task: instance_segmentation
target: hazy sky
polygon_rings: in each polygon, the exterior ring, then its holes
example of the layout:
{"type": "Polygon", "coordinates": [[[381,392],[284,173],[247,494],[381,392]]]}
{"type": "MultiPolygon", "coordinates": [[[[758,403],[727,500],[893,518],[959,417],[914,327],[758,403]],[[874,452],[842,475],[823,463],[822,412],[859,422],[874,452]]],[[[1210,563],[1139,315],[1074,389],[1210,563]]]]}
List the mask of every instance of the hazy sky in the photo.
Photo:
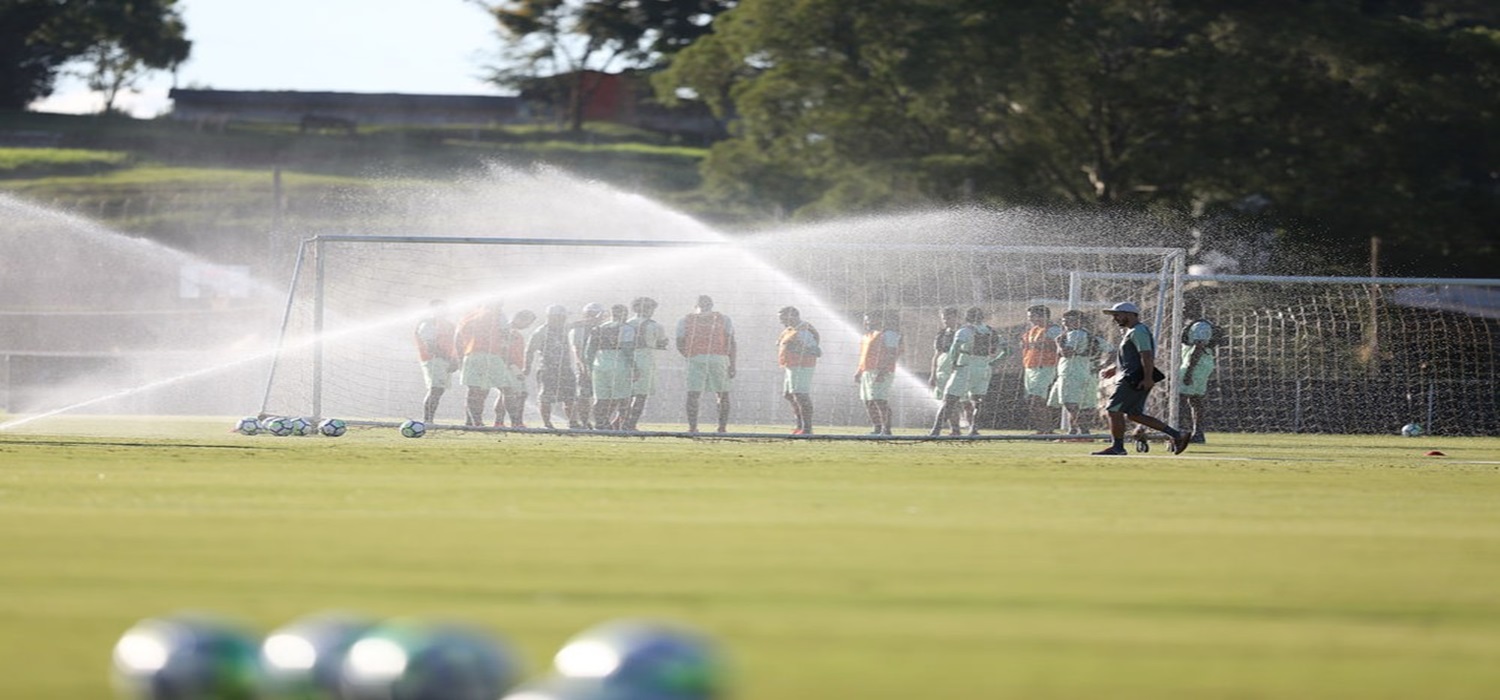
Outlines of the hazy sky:
{"type": "MultiPolygon", "coordinates": [[[[497,90],[476,78],[498,53],[497,25],[478,7],[463,0],[179,0],[193,46],[190,59],[177,71],[177,87],[241,90],[278,90],[417,93],[432,94],[497,94],[497,90]]],[[[154,116],[168,109],[167,91],[173,86],[173,75],[162,71],[140,82],[140,94],[121,97],[118,104],[138,116],[154,116]]],[[[103,99],[89,94],[78,80],[60,80],[56,95],[34,106],[44,111],[90,112],[99,110],[103,99]]]]}

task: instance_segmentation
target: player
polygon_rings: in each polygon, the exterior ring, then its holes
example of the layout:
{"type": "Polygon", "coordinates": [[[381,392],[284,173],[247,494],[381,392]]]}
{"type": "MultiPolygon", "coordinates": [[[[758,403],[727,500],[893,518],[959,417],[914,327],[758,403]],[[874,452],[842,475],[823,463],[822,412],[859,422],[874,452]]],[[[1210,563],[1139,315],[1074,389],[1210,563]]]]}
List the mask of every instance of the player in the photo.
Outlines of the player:
{"type": "Polygon", "coordinates": [[[433,299],[429,305],[430,315],[419,322],[414,331],[414,336],[427,391],[423,405],[424,423],[432,424],[441,399],[450,383],[450,375],[459,368],[459,360],[455,342],[456,325],[448,319],[446,302],[440,299],[433,299]]]}
{"type": "MultiPolygon", "coordinates": [[[[511,321],[506,359],[515,377],[512,387],[507,391],[502,392],[503,405],[510,422],[510,427],[523,429],[527,427],[524,421],[525,404],[529,395],[527,391],[525,366],[526,358],[526,337],[523,331],[536,321],[536,314],[529,310],[522,310],[515,313],[511,321]]],[[[500,404],[497,404],[497,424],[499,417],[500,404]]]]}
{"type": "MultiPolygon", "coordinates": [[[[514,371],[505,357],[509,347],[511,330],[500,301],[493,301],[482,305],[464,316],[459,322],[455,334],[455,343],[462,357],[460,375],[460,382],[468,387],[466,410],[466,425],[476,427],[482,426],[485,400],[491,388],[502,391],[499,401],[503,402],[504,392],[514,386],[514,371]]],[[[497,426],[501,415],[502,403],[497,403],[497,426]]]]}
{"type": "Polygon", "coordinates": [[[572,347],[577,379],[577,388],[576,411],[581,429],[592,429],[591,418],[594,399],[591,375],[591,368],[584,357],[586,342],[592,330],[604,321],[605,309],[599,302],[590,302],[582,308],[582,318],[569,326],[569,339],[572,347]]]}
{"type": "Polygon", "coordinates": [[[1205,411],[1205,400],[1209,379],[1216,366],[1217,344],[1218,335],[1216,326],[1203,316],[1200,302],[1188,300],[1185,305],[1186,316],[1195,319],[1187,325],[1182,334],[1182,349],[1179,369],[1181,386],[1180,393],[1189,408],[1191,442],[1204,444],[1203,422],[1205,411]]]}
{"type": "Polygon", "coordinates": [[[793,430],[792,435],[809,435],[813,434],[812,421],[813,405],[810,394],[817,359],[821,356],[820,335],[813,325],[801,319],[799,310],[791,305],[778,310],[778,318],[784,328],[778,339],[778,365],[784,369],[783,396],[792,407],[798,426],[793,430]]]}
{"type": "Polygon", "coordinates": [[[730,383],[736,373],[736,361],[737,349],[733,326],[730,318],[714,310],[714,302],[709,295],[700,295],[694,310],[678,322],[675,335],[676,348],[688,361],[686,410],[690,434],[698,432],[698,418],[701,393],[705,391],[715,392],[718,399],[718,433],[726,433],[730,409],[730,383]]]}
{"type": "Polygon", "coordinates": [[[865,314],[863,321],[865,332],[861,340],[860,356],[854,378],[859,387],[860,397],[865,403],[872,423],[871,435],[892,435],[892,414],[888,399],[894,380],[898,360],[904,352],[904,339],[893,323],[889,323],[890,313],[883,311],[872,311],[865,314]]]}
{"type": "MultiPolygon", "coordinates": [[[[947,383],[952,373],[952,364],[948,359],[948,354],[952,347],[956,333],[962,324],[959,309],[955,307],[945,307],[939,311],[941,326],[934,340],[934,352],[929,374],[929,386],[933,391],[933,397],[942,402],[946,394],[947,383]]],[[[950,435],[957,436],[961,434],[959,411],[952,411],[949,418],[950,435]]]]}
{"type": "Polygon", "coordinates": [[[978,307],[972,307],[965,312],[965,323],[955,334],[953,343],[944,361],[952,367],[944,392],[944,402],[939,411],[930,435],[939,436],[945,424],[950,422],[952,414],[961,410],[967,414],[971,436],[979,435],[978,425],[993,373],[994,364],[1009,354],[1009,348],[1002,343],[997,332],[985,323],[988,313],[978,307]]]}
{"type": "Polygon", "coordinates": [[[1112,394],[1107,408],[1112,444],[1109,448],[1091,454],[1098,455],[1125,455],[1124,440],[1126,419],[1167,434],[1172,440],[1174,454],[1179,454],[1188,448],[1190,437],[1156,418],[1145,414],[1146,400],[1155,383],[1165,378],[1155,367],[1155,345],[1150,329],[1139,321],[1139,307],[1131,302],[1120,302],[1105,311],[1124,332],[1119,347],[1116,366],[1105,369],[1100,375],[1105,378],[1122,375],[1112,394]]]}
{"type": "Polygon", "coordinates": [[[1062,316],[1063,333],[1055,339],[1058,357],[1057,377],[1052,385],[1048,401],[1049,407],[1062,408],[1068,416],[1069,434],[1084,434],[1088,432],[1086,412],[1081,411],[1081,406],[1092,406],[1097,400],[1098,380],[1094,364],[1099,351],[1100,342],[1085,326],[1084,313],[1078,310],[1068,310],[1062,316]]]}
{"type": "Polygon", "coordinates": [[[631,384],[635,374],[634,353],[636,341],[634,328],[626,323],[628,308],[620,303],[610,308],[610,319],[593,328],[586,343],[585,357],[590,366],[594,400],[594,430],[623,430],[631,395],[631,384]]]}
{"type": "Polygon", "coordinates": [[[667,348],[668,340],[666,330],[652,318],[659,302],[649,297],[638,297],[632,301],[631,308],[633,315],[626,323],[633,328],[635,339],[634,359],[635,365],[635,376],[631,388],[631,398],[624,426],[625,430],[638,431],[638,422],[644,411],[648,398],[655,392],[657,379],[656,353],[667,348]]]}
{"type": "Polygon", "coordinates": [[[1052,433],[1057,423],[1048,408],[1048,399],[1057,376],[1058,355],[1056,340],[1063,333],[1062,329],[1051,321],[1050,307],[1038,304],[1027,309],[1029,327],[1023,332],[1021,340],[1024,390],[1028,424],[1039,434],[1052,433]]]}
{"type": "Polygon", "coordinates": [[[527,344],[522,373],[529,376],[535,369],[538,389],[538,401],[544,427],[555,430],[552,420],[552,409],[554,404],[561,403],[570,429],[576,429],[580,427],[576,412],[577,381],[574,369],[571,345],[568,339],[567,310],[561,305],[548,306],[546,321],[533,332],[527,344]]]}

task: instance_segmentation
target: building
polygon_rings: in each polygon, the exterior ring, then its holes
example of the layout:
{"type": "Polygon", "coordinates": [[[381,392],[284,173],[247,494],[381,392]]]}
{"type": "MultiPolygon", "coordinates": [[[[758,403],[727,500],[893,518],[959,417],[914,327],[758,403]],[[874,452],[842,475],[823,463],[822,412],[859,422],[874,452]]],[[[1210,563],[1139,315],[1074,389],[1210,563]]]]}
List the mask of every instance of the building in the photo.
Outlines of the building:
{"type": "Polygon", "coordinates": [[[531,111],[521,98],[503,96],[274,91],[234,91],[173,88],[168,95],[174,102],[170,118],[218,126],[230,121],[296,124],[305,130],[331,129],[352,132],[360,126],[381,125],[435,126],[512,124],[532,121],[531,111]]]}

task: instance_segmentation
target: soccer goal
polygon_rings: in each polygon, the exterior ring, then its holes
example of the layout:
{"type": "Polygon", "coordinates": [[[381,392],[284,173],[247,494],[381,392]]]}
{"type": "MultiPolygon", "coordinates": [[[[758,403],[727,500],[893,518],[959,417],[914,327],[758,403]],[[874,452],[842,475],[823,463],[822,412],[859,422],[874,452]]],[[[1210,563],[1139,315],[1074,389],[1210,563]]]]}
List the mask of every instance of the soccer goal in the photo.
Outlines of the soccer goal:
{"type": "MultiPolygon", "coordinates": [[[[498,300],[510,316],[527,309],[542,317],[548,305],[563,305],[574,322],[585,303],[628,304],[636,297],[651,297],[660,304],[654,317],[670,334],[703,294],[734,323],[738,355],[732,391],[731,432],[786,432],[792,421],[777,360],[778,310],[792,305],[820,331],[822,351],[812,385],[815,425],[866,427],[868,414],[855,380],[865,313],[883,310],[904,337],[905,350],[890,401],[897,428],[930,427],[937,407],[928,380],[942,307],[983,308],[991,324],[1014,347],[1026,326],[1028,305],[1047,304],[1056,322],[1067,308],[1085,309],[1089,329],[1102,336],[1101,353],[1111,350],[1120,337],[1102,309],[1116,301],[1134,301],[1143,308],[1143,321],[1165,336],[1180,323],[1180,289],[1185,265],[1181,249],[908,243],[832,242],[777,236],[672,241],[414,236],[323,235],[302,243],[288,298],[280,340],[260,412],[269,414],[330,417],[385,423],[421,415],[424,388],[413,332],[433,300],[445,300],[452,321],[478,305],[498,300]]],[[[670,344],[657,355],[659,383],[641,423],[679,431],[685,423],[686,363],[670,344]]],[[[1019,352],[995,364],[985,428],[1000,430],[1025,428],[1019,352]]],[[[440,406],[435,424],[462,424],[465,389],[455,381],[440,406]]],[[[530,384],[527,425],[539,425],[534,384],[530,384]]],[[[1175,415],[1175,402],[1165,400],[1162,415],[1175,415]]],[[[713,397],[704,397],[705,415],[713,411],[713,397]]]]}
{"type": "MultiPolygon", "coordinates": [[[[1183,289],[1188,315],[1205,317],[1222,329],[1222,340],[1214,350],[1216,366],[1206,393],[1208,431],[1396,434],[1405,424],[1418,423],[1423,434],[1488,435],[1500,434],[1500,284],[1498,279],[1273,276],[1269,275],[1185,275],[1183,289]]],[[[1082,271],[1074,277],[1147,280],[1144,276],[1082,271]]],[[[1163,343],[1181,353],[1180,326],[1163,343]]]]}

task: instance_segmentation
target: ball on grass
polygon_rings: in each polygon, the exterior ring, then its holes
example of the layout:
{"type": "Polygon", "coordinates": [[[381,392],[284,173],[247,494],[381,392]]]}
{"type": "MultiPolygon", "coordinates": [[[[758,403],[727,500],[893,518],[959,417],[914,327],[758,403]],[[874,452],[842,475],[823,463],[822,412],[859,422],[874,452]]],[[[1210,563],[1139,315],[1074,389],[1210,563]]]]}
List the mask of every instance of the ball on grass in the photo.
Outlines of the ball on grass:
{"type": "Polygon", "coordinates": [[[181,698],[250,699],[258,697],[260,677],[256,637],[236,625],[209,617],[180,615],[143,620],[132,627],[118,640],[113,651],[111,681],[118,696],[135,700],[173,700],[181,698]]]}
{"type": "Polygon", "coordinates": [[[450,698],[498,699],[519,681],[523,671],[517,656],[495,638],[480,631],[459,625],[410,621],[387,621],[368,631],[350,647],[343,661],[340,676],[340,700],[442,700],[450,698]]]}
{"type": "Polygon", "coordinates": [[[1421,424],[1413,422],[1403,426],[1400,431],[1401,435],[1407,437],[1418,437],[1425,434],[1424,428],[1421,424]]]}
{"type": "Polygon", "coordinates": [[[236,424],[235,431],[245,435],[256,435],[260,430],[260,422],[258,418],[254,416],[249,416],[240,419],[236,424]]]}
{"type": "Polygon", "coordinates": [[[321,613],[296,620],[269,633],[260,645],[260,658],[265,677],[265,688],[270,697],[309,700],[332,700],[338,697],[340,677],[343,663],[350,647],[376,625],[375,621],[352,615],[336,613],[321,613]]]}
{"type": "Polygon", "coordinates": [[[263,431],[279,437],[283,437],[291,435],[294,429],[289,419],[282,417],[273,417],[266,418],[262,421],[261,428],[263,431]]]}
{"type": "Polygon", "coordinates": [[[344,435],[347,430],[347,425],[344,420],[336,418],[330,418],[322,421],[319,425],[318,429],[321,434],[328,437],[338,437],[344,435]]]}
{"type": "Polygon", "coordinates": [[[554,658],[554,674],[509,696],[507,700],[591,700],[596,698],[627,700],[709,700],[724,697],[728,689],[726,660],[718,645],[705,634],[678,624],[657,621],[624,619],[608,622],[584,631],[569,640],[554,658]]]}
{"type": "Polygon", "coordinates": [[[424,436],[426,432],[426,426],[422,421],[414,420],[407,420],[400,424],[400,432],[404,437],[411,438],[419,438],[424,436]]]}

